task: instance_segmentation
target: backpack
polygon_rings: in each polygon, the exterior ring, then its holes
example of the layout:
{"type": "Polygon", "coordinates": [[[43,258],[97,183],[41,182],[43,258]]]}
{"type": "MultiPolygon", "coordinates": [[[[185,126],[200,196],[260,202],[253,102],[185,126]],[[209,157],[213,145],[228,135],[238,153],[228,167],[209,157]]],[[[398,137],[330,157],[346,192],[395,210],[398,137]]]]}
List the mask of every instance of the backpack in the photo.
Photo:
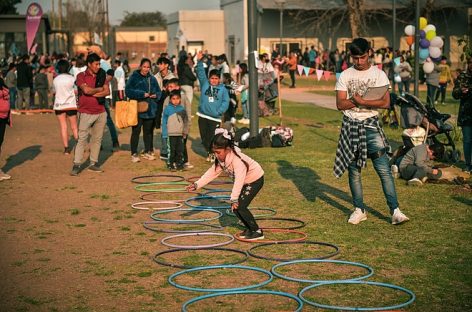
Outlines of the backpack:
{"type": "Polygon", "coordinates": [[[276,126],[278,127],[273,126],[271,128],[270,126],[271,133],[271,137],[272,147],[280,147],[291,146],[293,142],[293,129],[292,129],[288,127],[276,126]]]}

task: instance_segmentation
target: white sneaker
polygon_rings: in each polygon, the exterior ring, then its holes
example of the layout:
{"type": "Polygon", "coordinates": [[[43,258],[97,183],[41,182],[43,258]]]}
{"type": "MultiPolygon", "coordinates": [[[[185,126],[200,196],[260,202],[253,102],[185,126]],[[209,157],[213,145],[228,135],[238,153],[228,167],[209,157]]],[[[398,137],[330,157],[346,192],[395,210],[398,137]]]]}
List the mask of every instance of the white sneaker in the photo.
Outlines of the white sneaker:
{"type": "Polygon", "coordinates": [[[354,212],[350,215],[348,222],[348,223],[356,225],[363,221],[367,220],[367,213],[364,211],[363,213],[361,208],[355,208],[354,212]]]}
{"type": "Polygon", "coordinates": [[[393,178],[395,178],[395,179],[399,178],[399,170],[397,165],[393,164],[391,167],[391,170],[393,178]]]}
{"type": "Polygon", "coordinates": [[[412,178],[414,179],[410,179],[407,183],[408,185],[413,186],[421,186],[423,183],[420,179],[416,178],[412,178]]]}
{"type": "Polygon", "coordinates": [[[194,165],[190,164],[192,163],[187,162],[185,164],[184,162],[184,167],[188,169],[194,168],[194,165]]]}
{"type": "Polygon", "coordinates": [[[230,120],[231,124],[234,125],[236,124],[236,118],[232,117],[230,120]]]}
{"type": "Polygon", "coordinates": [[[142,158],[145,159],[150,160],[154,160],[157,158],[151,153],[147,152],[147,153],[142,154],[142,158]]]}
{"type": "Polygon", "coordinates": [[[132,154],[131,159],[132,162],[135,163],[140,162],[140,159],[138,155],[136,154],[132,154]]]}
{"type": "Polygon", "coordinates": [[[393,216],[392,214],[392,219],[391,223],[394,225],[396,225],[409,221],[409,219],[406,215],[401,212],[399,208],[396,208],[394,211],[393,216]]]}
{"type": "Polygon", "coordinates": [[[0,171],[0,181],[7,180],[11,178],[11,176],[5,173],[1,170],[0,171]]]}

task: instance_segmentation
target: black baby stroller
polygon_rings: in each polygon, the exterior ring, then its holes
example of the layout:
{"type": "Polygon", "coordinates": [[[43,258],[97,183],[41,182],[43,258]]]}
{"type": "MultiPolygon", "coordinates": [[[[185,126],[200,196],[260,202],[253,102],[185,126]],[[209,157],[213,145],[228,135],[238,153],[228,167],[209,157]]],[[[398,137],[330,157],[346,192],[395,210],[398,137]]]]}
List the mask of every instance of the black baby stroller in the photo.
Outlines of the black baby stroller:
{"type": "Polygon", "coordinates": [[[451,124],[446,122],[452,115],[441,113],[431,106],[423,104],[416,96],[407,93],[397,98],[396,104],[401,107],[400,122],[401,126],[404,130],[402,136],[404,145],[402,153],[406,153],[411,148],[419,144],[426,143],[430,145],[434,145],[438,144],[444,147],[445,152],[443,158],[446,161],[458,162],[460,158],[460,153],[456,148],[453,140],[450,134],[453,129],[451,124]]]}

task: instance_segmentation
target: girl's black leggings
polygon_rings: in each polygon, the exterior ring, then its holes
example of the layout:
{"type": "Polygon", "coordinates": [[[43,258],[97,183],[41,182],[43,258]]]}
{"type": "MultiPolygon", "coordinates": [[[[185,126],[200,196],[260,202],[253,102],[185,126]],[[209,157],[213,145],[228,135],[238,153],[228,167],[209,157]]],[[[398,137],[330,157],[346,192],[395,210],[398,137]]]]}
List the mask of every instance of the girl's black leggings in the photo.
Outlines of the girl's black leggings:
{"type": "Polygon", "coordinates": [[[255,181],[251,183],[243,185],[240,195],[238,199],[238,208],[234,212],[236,215],[247,228],[252,231],[257,231],[259,228],[252,214],[248,209],[249,205],[261,189],[264,183],[264,176],[255,181]]]}

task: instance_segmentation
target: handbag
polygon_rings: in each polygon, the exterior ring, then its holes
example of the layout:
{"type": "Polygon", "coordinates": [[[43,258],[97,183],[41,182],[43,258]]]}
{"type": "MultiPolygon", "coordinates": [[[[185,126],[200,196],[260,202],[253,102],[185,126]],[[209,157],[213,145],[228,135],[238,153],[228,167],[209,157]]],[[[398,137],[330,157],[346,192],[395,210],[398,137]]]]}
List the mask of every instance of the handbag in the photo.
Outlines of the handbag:
{"type": "MultiPolygon", "coordinates": [[[[147,111],[149,107],[149,103],[146,101],[141,101],[137,102],[137,111],[138,113],[142,113],[147,112],[147,111]]],[[[149,88],[148,94],[150,94],[150,78],[148,78],[148,84],[149,88]]]]}
{"type": "Polygon", "coordinates": [[[115,123],[118,128],[121,129],[137,125],[138,123],[138,102],[135,100],[131,100],[127,101],[116,101],[115,118],[115,123]]]}

